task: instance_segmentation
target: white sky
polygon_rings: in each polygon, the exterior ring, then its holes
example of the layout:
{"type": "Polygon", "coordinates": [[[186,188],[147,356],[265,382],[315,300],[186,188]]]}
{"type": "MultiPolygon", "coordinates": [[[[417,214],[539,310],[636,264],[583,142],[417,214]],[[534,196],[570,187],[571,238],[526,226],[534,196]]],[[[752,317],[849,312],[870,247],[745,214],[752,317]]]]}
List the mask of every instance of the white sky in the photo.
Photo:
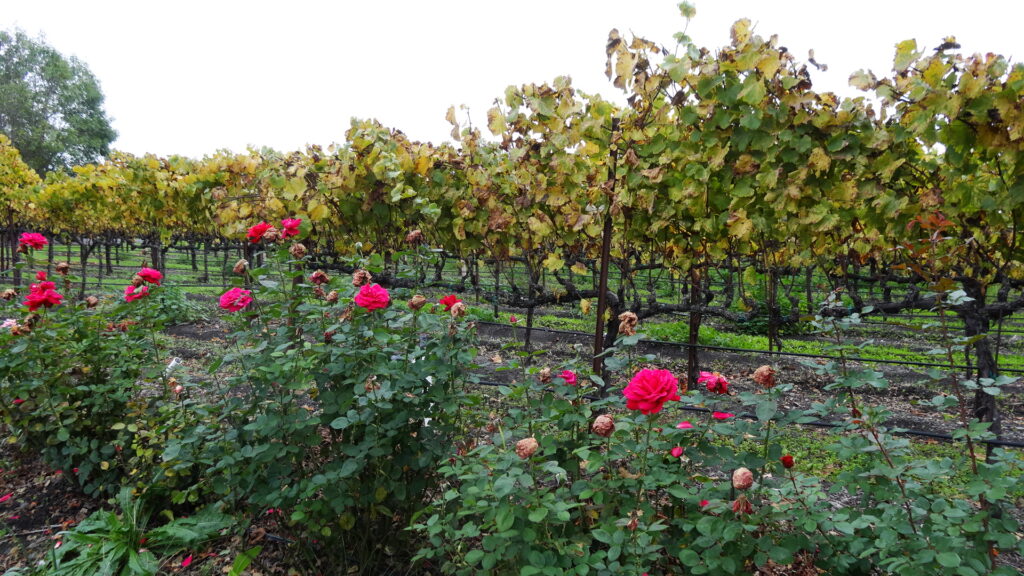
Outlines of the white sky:
{"type": "MultiPolygon", "coordinates": [[[[571,76],[577,88],[622,101],[604,74],[607,32],[614,27],[669,45],[685,24],[673,0],[524,0],[500,2],[473,0],[200,1],[150,2],[143,0],[87,2],[82,0],[0,0],[0,28],[18,27],[86,63],[99,79],[119,137],[113,147],[129,152],[200,157],[222,148],[242,151],[249,145],[268,146],[285,151],[342,141],[351,117],[374,118],[419,140],[444,141],[451,128],[443,119],[449,105],[467,105],[473,122],[484,127],[486,111],[509,84],[542,83],[562,74],[571,76]]],[[[811,71],[816,89],[854,94],[845,81],[854,70],[867,67],[882,75],[890,70],[895,43],[911,37],[929,49],[954,34],[966,52],[993,52],[1024,60],[1024,0],[870,0],[831,2],[820,0],[696,0],[697,16],[687,29],[698,45],[714,48],[727,44],[731,22],[748,16],[761,36],[774,34],[802,61],[813,47],[817,61],[828,64],[828,72],[811,71]]]]}

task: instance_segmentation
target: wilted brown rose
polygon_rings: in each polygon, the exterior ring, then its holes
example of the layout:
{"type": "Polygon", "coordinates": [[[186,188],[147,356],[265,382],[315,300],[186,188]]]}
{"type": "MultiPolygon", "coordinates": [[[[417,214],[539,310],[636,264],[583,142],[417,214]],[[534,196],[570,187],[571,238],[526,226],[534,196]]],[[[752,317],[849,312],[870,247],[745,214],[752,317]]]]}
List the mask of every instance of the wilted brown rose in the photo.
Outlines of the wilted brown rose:
{"type": "Polygon", "coordinates": [[[552,382],[552,372],[550,368],[546,367],[539,371],[538,376],[538,380],[542,383],[546,384],[552,382]]]}
{"type": "Polygon", "coordinates": [[[11,327],[11,331],[12,335],[27,335],[31,332],[31,328],[26,325],[16,325],[11,327]]]}
{"type": "Polygon", "coordinates": [[[99,299],[95,296],[90,296],[85,299],[85,303],[88,308],[95,308],[99,303],[99,299]]]}
{"type": "Polygon", "coordinates": [[[307,253],[307,249],[302,243],[296,242],[291,245],[289,252],[292,257],[297,260],[302,259],[307,253]]]}
{"type": "Polygon", "coordinates": [[[611,436],[615,429],[614,421],[611,416],[605,415],[600,415],[593,422],[591,431],[600,436],[607,438],[611,436]]]}
{"type": "Polygon", "coordinates": [[[733,473],[732,478],[732,484],[735,489],[740,490],[745,490],[750,488],[753,483],[753,476],[751,471],[744,467],[736,469],[733,473]]]}
{"type": "Polygon", "coordinates": [[[275,227],[271,227],[263,234],[262,239],[267,242],[273,242],[277,241],[280,237],[280,233],[275,227]]]}
{"type": "Polygon", "coordinates": [[[464,317],[468,311],[468,307],[462,302],[458,302],[451,306],[450,313],[453,318],[457,318],[464,317]]]}
{"type": "Polygon", "coordinates": [[[772,389],[776,384],[775,371],[771,366],[765,365],[756,369],[753,375],[753,380],[759,385],[766,389],[772,389]]]}
{"type": "Polygon", "coordinates": [[[419,310],[423,308],[428,301],[423,295],[417,294],[408,300],[408,305],[411,310],[419,310]]]}
{"type": "Polygon", "coordinates": [[[405,239],[406,243],[413,244],[417,244],[423,242],[423,235],[420,229],[415,229],[408,233],[405,239]]]}
{"type": "Polygon", "coordinates": [[[325,298],[326,302],[331,303],[336,303],[339,299],[339,294],[337,290],[333,290],[326,294],[325,298]]]}
{"type": "Polygon", "coordinates": [[[733,511],[738,515],[747,514],[752,514],[754,511],[752,505],[746,497],[746,495],[741,495],[733,502],[732,507],[733,511]]]}
{"type": "Polygon", "coordinates": [[[332,342],[333,338],[336,333],[335,331],[325,331],[324,334],[324,343],[328,343],[332,342]]]}
{"type": "Polygon", "coordinates": [[[321,285],[326,284],[330,282],[330,277],[322,270],[317,269],[314,273],[309,276],[309,282],[315,285],[321,285]]]}
{"type": "Polygon", "coordinates": [[[70,264],[67,262],[58,262],[55,267],[56,272],[61,275],[67,275],[70,271],[70,264]]]}
{"type": "Polygon", "coordinates": [[[243,274],[248,270],[249,262],[244,259],[239,259],[234,265],[232,269],[233,273],[239,275],[243,274]]]}
{"type": "Polygon", "coordinates": [[[17,292],[13,289],[7,289],[0,293],[0,298],[8,301],[13,299],[17,297],[17,292]]]}
{"type": "Polygon", "coordinates": [[[618,317],[620,323],[619,324],[618,333],[627,336],[635,335],[638,318],[636,314],[629,311],[621,313],[618,317]]]}
{"type": "Polygon", "coordinates": [[[42,317],[39,313],[32,313],[25,317],[24,323],[30,327],[34,327],[41,321],[42,317]]]}
{"type": "Polygon", "coordinates": [[[314,287],[314,294],[319,298],[325,298],[326,294],[322,286],[318,285],[314,287]]]}
{"type": "Polygon", "coordinates": [[[372,281],[372,277],[371,273],[363,269],[357,269],[352,275],[352,285],[355,287],[360,287],[364,285],[368,284],[372,281]]]}
{"type": "Polygon", "coordinates": [[[539,447],[538,441],[534,437],[529,437],[518,441],[516,444],[515,451],[518,456],[523,459],[527,459],[533,455],[539,447]]]}
{"type": "Polygon", "coordinates": [[[145,282],[144,278],[136,273],[132,278],[130,283],[133,287],[137,287],[142,286],[145,282]]]}

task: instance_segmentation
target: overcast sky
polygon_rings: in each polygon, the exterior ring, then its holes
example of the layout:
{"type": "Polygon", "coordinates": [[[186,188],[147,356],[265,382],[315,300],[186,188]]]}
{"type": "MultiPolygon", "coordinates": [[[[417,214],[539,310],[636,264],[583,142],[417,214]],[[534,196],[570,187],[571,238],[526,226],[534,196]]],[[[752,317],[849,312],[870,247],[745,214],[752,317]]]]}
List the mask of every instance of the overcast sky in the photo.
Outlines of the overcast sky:
{"type": "MultiPolygon", "coordinates": [[[[579,89],[621,99],[604,75],[604,46],[611,27],[674,46],[673,34],[686,26],[673,0],[522,0],[507,2],[443,0],[275,1],[178,0],[174,2],[51,0],[0,0],[0,28],[18,27],[86,63],[100,81],[118,137],[113,147],[129,152],[200,157],[223,148],[242,152],[249,145],[288,150],[343,141],[351,117],[374,118],[419,140],[444,141],[451,128],[443,119],[449,105],[466,105],[475,124],[484,126],[486,111],[509,84],[540,83],[568,74],[579,89]]],[[[846,79],[858,68],[871,68],[881,75],[890,71],[895,43],[911,37],[929,49],[954,34],[966,52],[993,52],[1024,60],[1024,0],[899,0],[844,2],[813,0],[696,0],[697,15],[687,31],[699,45],[714,48],[728,43],[730,23],[744,16],[752,20],[759,35],[779,34],[781,43],[803,61],[810,47],[829,70],[812,74],[816,89],[852,94],[846,79]]]]}

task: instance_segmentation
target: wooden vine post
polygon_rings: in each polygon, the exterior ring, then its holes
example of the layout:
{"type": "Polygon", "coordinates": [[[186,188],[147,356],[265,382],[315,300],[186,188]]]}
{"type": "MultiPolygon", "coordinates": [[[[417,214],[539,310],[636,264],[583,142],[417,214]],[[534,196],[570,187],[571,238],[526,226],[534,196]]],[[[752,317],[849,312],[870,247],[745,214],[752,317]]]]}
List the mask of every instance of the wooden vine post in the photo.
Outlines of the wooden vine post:
{"type": "MultiPolygon", "coordinates": [[[[613,232],[613,218],[611,209],[615,190],[617,162],[617,147],[616,142],[620,123],[619,118],[613,116],[611,130],[611,150],[609,178],[607,185],[608,206],[603,229],[599,273],[598,302],[595,325],[593,367],[593,374],[598,375],[605,379],[604,360],[602,354],[604,350],[605,324],[604,317],[608,307],[608,273],[610,265],[610,251],[613,232]]],[[[606,380],[600,390],[602,396],[606,394],[608,385],[606,380]]]]}

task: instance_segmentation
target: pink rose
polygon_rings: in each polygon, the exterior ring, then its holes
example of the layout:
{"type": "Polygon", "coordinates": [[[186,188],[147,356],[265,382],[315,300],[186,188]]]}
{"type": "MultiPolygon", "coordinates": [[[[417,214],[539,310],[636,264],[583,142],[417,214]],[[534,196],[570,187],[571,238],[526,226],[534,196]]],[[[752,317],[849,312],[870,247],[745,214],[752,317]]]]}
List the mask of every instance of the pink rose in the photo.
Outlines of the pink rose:
{"type": "Polygon", "coordinates": [[[576,386],[577,382],[577,377],[575,373],[569,370],[565,370],[557,376],[564,380],[567,385],[572,386],[576,386]]]}
{"type": "Polygon", "coordinates": [[[711,372],[701,371],[698,380],[697,379],[698,384],[705,384],[708,391],[713,393],[724,394],[728,394],[728,382],[722,375],[717,372],[711,372]]]}
{"type": "Polygon", "coordinates": [[[247,238],[253,243],[258,243],[268,231],[273,228],[269,223],[263,221],[249,228],[247,232],[247,238]]]}
{"type": "Polygon", "coordinates": [[[370,311],[385,308],[390,304],[390,297],[387,290],[377,284],[363,285],[355,296],[354,300],[357,305],[370,311]]]}
{"type": "Polygon", "coordinates": [[[680,446],[677,446],[671,449],[670,453],[673,458],[678,458],[682,457],[684,453],[684,449],[680,446]]]}
{"type": "Polygon", "coordinates": [[[19,245],[25,247],[36,249],[40,249],[47,245],[48,243],[47,239],[41,234],[37,233],[28,232],[26,233],[22,233],[19,238],[19,245]]]}
{"type": "Polygon", "coordinates": [[[300,234],[299,227],[302,221],[301,219],[283,219],[281,222],[282,228],[281,233],[281,237],[286,239],[300,234]]]}
{"type": "Polygon", "coordinates": [[[142,298],[148,295],[148,287],[144,286],[134,287],[136,286],[128,285],[124,291],[124,295],[126,302],[131,302],[142,298]]]}
{"type": "Polygon", "coordinates": [[[684,430],[689,429],[693,429],[694,427],[692,423],[688,421],[683,421],[676,425],[676,428],[679,429],[684,430]]]}
{"type": "Polygon", "coordinates": [[[633,378],[626,387],[623,392],[627,399],[627,409],[638,410],[642,413],[648,415],[660,412],[667,401],[677,401],[681,399],[678,393],[678,381],[668,370],[658,369],[641,369],[633,378]]]}
{"type": "Polygon", "coordinates": [[[719,420],[726,420],[735,416],[736,415],[732,413],[715,411],[711,414],[712,418],[719,420]]]}
{"type": "Polygon", "coordinates": [[[143,267],[137,274],[140,277],[146,282],[151,284],[160,285],[163,278],[163,274],[155,269],[143,267]]]}
{"type": "Polygon", "coordinates": [[[242,289],[236,287],[227,291],[220,297],[219,304],[221,308],[234,312],[240,311],[249,305],[253,300],[251,296],[251,291],[242,289]]]}

